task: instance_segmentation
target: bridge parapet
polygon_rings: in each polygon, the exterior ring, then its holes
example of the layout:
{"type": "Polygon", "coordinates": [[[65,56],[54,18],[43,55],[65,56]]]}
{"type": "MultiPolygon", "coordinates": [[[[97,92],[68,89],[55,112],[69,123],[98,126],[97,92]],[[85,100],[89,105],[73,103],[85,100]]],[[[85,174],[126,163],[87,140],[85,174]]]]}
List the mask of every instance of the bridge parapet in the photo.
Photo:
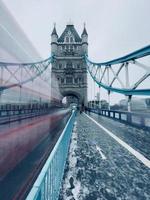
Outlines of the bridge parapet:
{"type": "Polygon", "coordinates": [[[136,126],[136,127],[140,127],[142,128],[149,129],[150,131],[150,113],[142,113],[128,112],[122,111],[108,110],[96,109],[92,108],[88,108],[90,112],[92,112],[106,117],[113,118],[113,119],[121,121],[121,122],[136,126]]]}

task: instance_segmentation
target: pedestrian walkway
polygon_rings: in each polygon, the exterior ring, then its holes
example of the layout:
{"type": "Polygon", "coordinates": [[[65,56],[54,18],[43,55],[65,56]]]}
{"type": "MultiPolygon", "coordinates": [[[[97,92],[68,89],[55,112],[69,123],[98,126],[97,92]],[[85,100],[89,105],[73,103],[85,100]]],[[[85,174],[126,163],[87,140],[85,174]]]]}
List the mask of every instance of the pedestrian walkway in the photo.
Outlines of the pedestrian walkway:
{"type": "MultiPolygon", "coordinates": [[[[68,160],[66,166],[63,184],[59,200],[118,200],[146,200],[150,199],[150,168],[145,165],[135,156],[127,149],[110,136],[105,130],[101,128],[92,120],[88,116],[84,114],[78,114],[74,128],[69,153],[68,160]]],[[[103,126],[107,124],[107,119],[109,124],[113,123],[118,127],[118,131],[116,135],[116,130],[114,130],[114,134],[122,140],[126,142],[129,141],[124,138],[118,133],[123,131],[120,126],[118,122],[103,117],[99,117],[96,121],[99,123],[104,120],[103,126]]],[[[133,132],[137,132],[138,138],[140,133],[138,129],[134,128],[130,128],[135,130],[133,132]]],[[[94,120],[97,116],[91,115],[94,120]]],[[[131,142],[130,147],[135,148],[133,147],[131,142]]]]}

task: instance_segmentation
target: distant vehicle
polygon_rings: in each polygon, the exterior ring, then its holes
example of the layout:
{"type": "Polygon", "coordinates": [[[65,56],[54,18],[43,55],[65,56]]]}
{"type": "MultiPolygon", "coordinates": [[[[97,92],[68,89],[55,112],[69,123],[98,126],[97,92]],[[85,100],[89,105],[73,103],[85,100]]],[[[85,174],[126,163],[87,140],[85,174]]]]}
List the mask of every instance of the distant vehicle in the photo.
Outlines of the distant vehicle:
{"type": "Polygon", "coordinates": [[[77,106],[72,106],[72,109],[75,110],[77,109],[77,106]]]}
{"type": "Polygon", "coordinates": [[[72,110],[76,110],[77,108],[77,104],[76,103],[72,103],[71,102],[70,107],[72,110]]]}

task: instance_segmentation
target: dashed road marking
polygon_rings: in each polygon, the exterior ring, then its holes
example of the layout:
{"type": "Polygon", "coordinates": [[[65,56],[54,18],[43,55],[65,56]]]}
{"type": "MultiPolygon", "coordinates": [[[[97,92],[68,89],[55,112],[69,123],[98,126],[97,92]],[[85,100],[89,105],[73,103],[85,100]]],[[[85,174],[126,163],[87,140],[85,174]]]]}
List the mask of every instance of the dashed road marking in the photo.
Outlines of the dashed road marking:
{"type": "Polygon", "coordinates": [[[102,149],[98,146],[96,144],[96,148],[97,150],[100,154],[103,160],[106,160],[106,157],[102,151],[102,149]]]}
{"type": "Polygon", "coordinates": [[[94,122],[96,124],[102,129],[110,136],[125,148],[133,155],[139,160],[146,166],[149,168],[150,168],[150,160],[148,159],[140,153],[134,149],[125,142],[118,137],[113,133],[104,127],[95,120],[86,114],[84,112],[84,115],[94,122]]]}

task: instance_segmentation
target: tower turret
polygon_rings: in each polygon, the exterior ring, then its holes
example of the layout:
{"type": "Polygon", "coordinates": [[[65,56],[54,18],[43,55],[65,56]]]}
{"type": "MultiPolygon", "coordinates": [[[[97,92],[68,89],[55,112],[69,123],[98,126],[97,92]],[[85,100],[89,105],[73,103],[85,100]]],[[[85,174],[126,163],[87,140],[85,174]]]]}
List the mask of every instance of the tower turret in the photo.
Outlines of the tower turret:
{"type": "MultiPolygon", "coordinates": [[[[86,63],[84,59],[83,60],[83,56],[85,53],[83,51],[83,47],[85,48],[87,53],[87,42],[82,42],[82,38],[81,38],[76,30],[74,25],[72,23],[68,23],[70,24],[67,24],[64,30],[58,39],[52,42],[52,46],[56,45],[57,46],[57,50],[55,56],[55,62],[52,63],[52,72],[55,76],[58,81],[59,87],[59,91],[62,96],[62,97],[66,97],[68,104],[72,103],[76,103],[80,105],[85,104],[83,105],[87,105],[87,72],[86,63]]],[[[52,33],[54,36],[57,34],[55,28],[52,33]]],[[[85,32],[84,30],[83,39],[85,36],[85,32]]]]}
{"type": "Polygon", "coordinates": [[[84,28],[82,34],[81,33],[82,43],[83,53],[86,54],[88,54],[88,36],[87,31],[84,23],[84,28]]]}
{"type": "Polygon", "coordinates": [[[51,34],[51,53],[55,55],[56,55],[57,51],[57,45],[58,35],[56,30],[56,26],[54,23],[54,27],[53,30],[51,34]]]}

